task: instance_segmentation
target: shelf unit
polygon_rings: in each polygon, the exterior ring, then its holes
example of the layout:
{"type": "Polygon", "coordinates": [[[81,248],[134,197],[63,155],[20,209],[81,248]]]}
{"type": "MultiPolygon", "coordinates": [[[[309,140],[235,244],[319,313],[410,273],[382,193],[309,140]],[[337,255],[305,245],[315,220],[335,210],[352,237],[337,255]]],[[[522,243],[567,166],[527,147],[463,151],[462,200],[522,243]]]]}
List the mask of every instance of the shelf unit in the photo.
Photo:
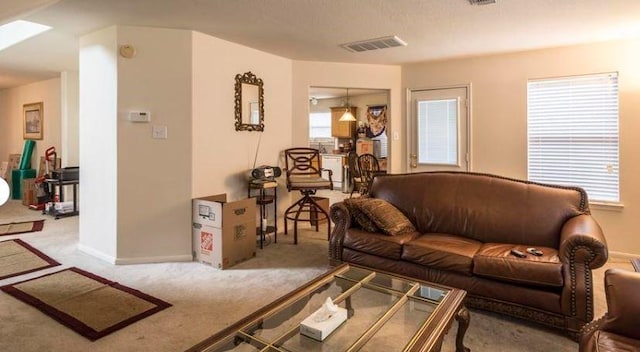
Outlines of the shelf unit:
{"type": "Polygon", "coordinates": [[[248,184],[248,197],[252,197],[256,198],[256,204],[259,210],[260,220],[256,228],[256,232],[259,236],[260,240],[260,249],[262,249],[267,235],[274,233],[274,243],[277,243],[277,182],[273,180],[251,180],[248,184]],[[267,208],[271,203],[273,206],[273,225],[267,225],[264,230],[262,224],[263,219],[266,219],[267,208]]]}

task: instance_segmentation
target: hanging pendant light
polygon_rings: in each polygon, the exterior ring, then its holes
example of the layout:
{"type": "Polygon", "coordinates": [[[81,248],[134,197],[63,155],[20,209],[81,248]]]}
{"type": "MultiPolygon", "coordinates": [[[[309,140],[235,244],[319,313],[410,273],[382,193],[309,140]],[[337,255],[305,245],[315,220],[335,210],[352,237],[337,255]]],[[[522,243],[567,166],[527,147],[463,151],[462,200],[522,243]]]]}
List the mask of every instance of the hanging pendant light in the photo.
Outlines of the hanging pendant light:
{"type": "Polygon", "coordinates": [[[349,122],[353,121],[357,121],[355,117],[353,115],[350,110],[349,100],[348,87],[347,90],[347,105],[344,114],[340,117],[339,121],[349,121],[349,122]]]}

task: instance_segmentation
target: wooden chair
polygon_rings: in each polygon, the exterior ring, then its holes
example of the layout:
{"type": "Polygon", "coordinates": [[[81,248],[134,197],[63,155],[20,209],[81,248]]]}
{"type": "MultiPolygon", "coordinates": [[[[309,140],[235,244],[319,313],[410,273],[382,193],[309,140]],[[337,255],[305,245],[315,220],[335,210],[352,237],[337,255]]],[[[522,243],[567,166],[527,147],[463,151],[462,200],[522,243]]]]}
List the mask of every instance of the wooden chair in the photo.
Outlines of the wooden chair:
{"type": "Polygon", "coordinates": [[[288,234],[288,220],[294,221],[294,244],[297,244],[297,232],[298,222],[305,221],[315,225],[316,232],[318,231],[320,222],[326,219],[328,226],[328,236],[331,232],[331,223],[328,212],[319,205],[313,198],[317,190],[326,189],[333,190],[332,174],[331,170],[321,168],[320,155],[318,149],[308,148],[290,148],[285,150],[285,168],[286,182],[288,191],[292,191],[296,190],[301,192],[303,197],[286,209],[285,214],[284,233],[288,234]],[[322,171],[328,171],[329,179],[322,178],[322,171]]]}
{"type": "Polygon", "coordinates": [[[358,157],[358,166],[360,174],[362,185],[360,188],[361,195],[368,195],[369,187],[372,181],[376,174],[380,173],[380,169],[378,161],[376,157],[372,154],[363,154],[358,157]]]}
{"type": "Polygon", "coordinates": [[[363,184],[358,164],[358,157],[357,153],[352,151],[348,153],[347,157],[347,161],[350,174],[351,187],[350,194],[350,199],[356,190],[359,192],[363,185],[363,184]]]}

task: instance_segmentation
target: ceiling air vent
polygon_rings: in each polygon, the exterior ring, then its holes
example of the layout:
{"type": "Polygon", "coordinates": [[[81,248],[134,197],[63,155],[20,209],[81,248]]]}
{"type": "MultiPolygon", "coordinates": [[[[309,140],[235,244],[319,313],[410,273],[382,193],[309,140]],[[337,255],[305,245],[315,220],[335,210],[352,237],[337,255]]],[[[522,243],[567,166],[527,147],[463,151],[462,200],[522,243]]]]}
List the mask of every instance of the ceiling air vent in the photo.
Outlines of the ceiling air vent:
{"type": "Polygon", "coordinates": [[[498,1],[496,0],[470,0],[468,1],[472,4],[470,5],[485,5],[494,4],[498,1]]]}
{"type": "Polygon", "coordinates": [[[352,52],[360,52],[372,50],[382,49],[394,47],[405,46],[408,44],[396,36],[387,36],[389,37],[384,37],[366,40],[342,44],[340,46],[345,49],[352,52]]]}

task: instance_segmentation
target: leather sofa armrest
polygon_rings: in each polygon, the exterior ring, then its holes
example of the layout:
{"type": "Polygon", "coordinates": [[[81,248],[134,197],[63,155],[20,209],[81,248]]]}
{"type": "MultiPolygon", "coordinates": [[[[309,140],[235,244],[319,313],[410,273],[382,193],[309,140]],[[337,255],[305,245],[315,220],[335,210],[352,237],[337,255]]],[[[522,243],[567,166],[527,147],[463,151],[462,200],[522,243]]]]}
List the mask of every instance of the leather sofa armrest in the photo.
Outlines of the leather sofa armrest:
{"type": "Polygon", "coordinates": [[[579,352],[588,352],[597,351],[597,338],[594,336],[597,331],[601,330],[605,320],[605,317],[601,317],[600,319],[593,320],[582,327],[579,333],[579,352]]]}
{"type": "Polygon", "coordinates": [[[345,204],[343,202],[339,202],[332,205],[330,209],[330,219],[335,223],[329,242],[329,259],[341,261],[342,259],[342,246],[347,229],[351,227],[351,215],[345,204]]]}
{"type": "Polygon", "coordinates": [[[638,340],[640,340],[640,324],[638,324],[638,318],[640,314],[640,273],[618,269],[608,269],[605,273],[605,292],[608,312],[604,315],[604,320],[599,329],[638,340]]]}
{"type": "Polygon", "coordinates": [[[591,215],[584,214],[573,217],[564,224],[561,233],[559,251],[559,256],[562,262],[566,264],[581,263],[585,264],[591,269],[595,269],[600,267],[605,264],[608,258],[608,251],[606,241],[601,228],[591,215]]]}
{"type": "Polygon", "coordinates": [[[637,292],[640,285],[640,273],[631,272],[619,269],[608,269],[605,273],[605,292],[608,311],[604,316],[585,325],[580,332],[579,351],[584,352],[598,351],[597,332],[604,331],[635,340],[640,340],[640,325],[637,324],[637,317],[640,316],[640,293],[637,292]]]}

